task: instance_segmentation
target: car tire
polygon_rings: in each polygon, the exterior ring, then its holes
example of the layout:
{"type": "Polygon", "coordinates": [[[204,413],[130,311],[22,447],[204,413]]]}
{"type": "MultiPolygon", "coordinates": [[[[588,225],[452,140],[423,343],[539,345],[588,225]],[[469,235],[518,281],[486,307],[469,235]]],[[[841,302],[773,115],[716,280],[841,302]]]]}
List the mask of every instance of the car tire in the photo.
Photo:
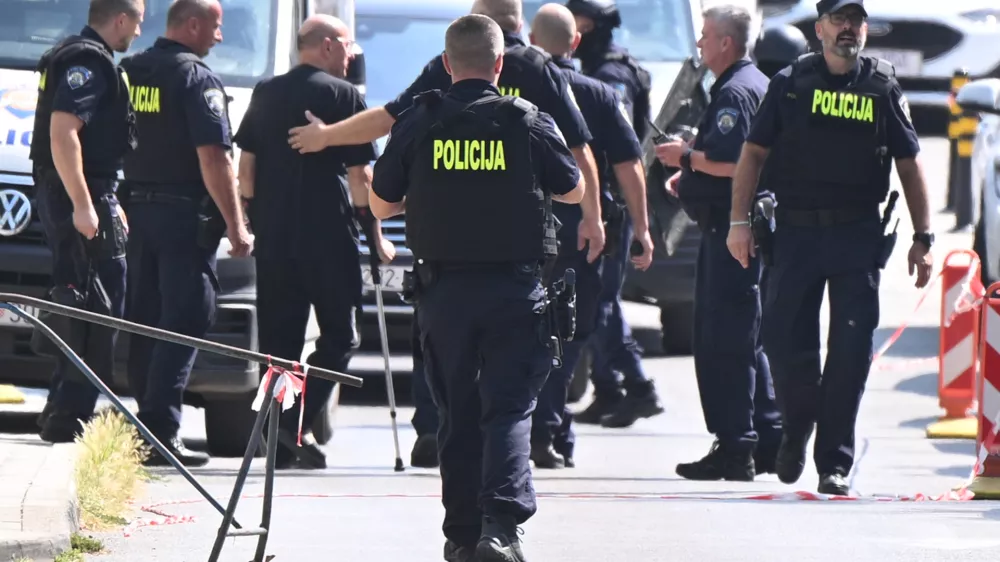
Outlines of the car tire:
{"type": "Polygon", "coordinates": [[[693,327],[694,305],[693,301],[683,303],[673,303],[660,306],[660,317],[662,333],[662,350],[665,355],[691,355],[693,347],[693,327]]]}
{"type": "MultiPolygon", "coordinates": [[[[257,392],[254,392],[230,398],[213,398],[205,401],[205,428],[208,454],[213,457],[228,458],[238,458],[243,457],[249,444],[252,431],[258,413],[251,408],[257,392]]],[[[263,447],[258,447],[255,457],[263,457],[263,447]]],[[[261,444],[265,443],[262,436],[261,444]]]]}
{"type": "Polygon", "coordinates": [[[592,353],[590,347],[586,346],[581,353],[574,370],[573,376],[568,390],[567,399],[567,403],[576,403],[580,401],[586,393],[590,380],[592,368],[592,353]]]}

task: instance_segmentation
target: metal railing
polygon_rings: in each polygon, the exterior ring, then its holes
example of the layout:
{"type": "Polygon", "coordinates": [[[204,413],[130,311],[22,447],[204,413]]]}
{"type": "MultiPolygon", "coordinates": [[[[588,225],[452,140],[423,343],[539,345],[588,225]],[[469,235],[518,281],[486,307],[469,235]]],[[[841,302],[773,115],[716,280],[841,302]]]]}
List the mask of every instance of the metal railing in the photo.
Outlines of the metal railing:
{"type": "Polygon", "coordinates": [[[138,430],[142,436],[224,517],[208,561],[217,562],[226,537],[257,536],[258,542],[254,562],[263,562],[269,532],[273,495],[275,464],[281,406],[274,395],[275,387],[282,376],[270,376],[264,396],[269,397],[267,407],[261,407],[255,421],[252,433],[227,507],[223,508],[182,464],[122,402],[106,384],[86,364],[69,345],[41,320],[27,313],[16,305],[31,306],[43,311],[111,328],[245,361],[268,365],[279,371],[292,371],[355,387],[362,387],[361,378],[304,364],[146,326],[115,318],[14,293],[0,293],[0,308],[11,311],[50,339],[85,376],[138,430]],[[260,444],[264,422],[269,414],[264,487],[262,514],[260,526],[255,528],[244,528],[235,519],[235,511],[251,465],[260,444]]]}

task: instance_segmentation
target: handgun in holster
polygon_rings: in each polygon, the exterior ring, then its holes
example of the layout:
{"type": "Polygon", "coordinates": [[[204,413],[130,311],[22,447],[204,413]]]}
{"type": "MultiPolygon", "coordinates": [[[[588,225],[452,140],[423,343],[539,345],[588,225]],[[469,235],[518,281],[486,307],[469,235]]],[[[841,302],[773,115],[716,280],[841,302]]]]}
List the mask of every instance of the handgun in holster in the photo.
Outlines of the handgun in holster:
{"type": "Polygon", "coordinates": [[[880,252],[877,260],[877,264],[880,269],[884,269],[894,249],[897,239],[897,231],[899,220],[897,219],[892,231],[886,235],[885,230],[891,218],[899,193],[895,190],[890,193],[888,202],[881,221],[881,231],[883,234],[883,239],[880,252]]]}
{"type": "Polygon", "coordinates": [[[562,278],[554,283],[546,287],[546,300],[545,305],[541,312],[545,314],[544,340],[553,348],[553,367],[560,368],[563,364],[563,343],[574,340],[576,328],[576,303],[575,270],[571,268],[566,270],[562,278]]]}
{"type": "Polygon", "coordinates": [[[211,197],[206,196],[199,205],[198,216],[198,224],[197,243],[202,249],[215,250],[218,246],[221,240],[225,235],[227,227],[221,212],[211,197]]]}
{"type": "Polygon", "coordinates": [[[769,266],[773,264],[774,237],[775,226],[774,210],[777,205],[775,198],[770,192],[763,192],[756,195],[751,214],[751,231],[760,256],[764,265],[769,266]]]}
{"type": "Polygon", "coordinates": [[[413,269],[403,271],[402,284],[400,295],[401,300],[407,304],[414,305],[419,297],[422,289],[420,278],[413,269]]]}
{"type": "Polygon", "coordinates": [[[603,200],[601,204],[602,221],[604,225],[605,233],[605,243],[602,255],[610,257],[616,256],[619,250],[624,232],[625,207],[615,200],[603,200]]]}

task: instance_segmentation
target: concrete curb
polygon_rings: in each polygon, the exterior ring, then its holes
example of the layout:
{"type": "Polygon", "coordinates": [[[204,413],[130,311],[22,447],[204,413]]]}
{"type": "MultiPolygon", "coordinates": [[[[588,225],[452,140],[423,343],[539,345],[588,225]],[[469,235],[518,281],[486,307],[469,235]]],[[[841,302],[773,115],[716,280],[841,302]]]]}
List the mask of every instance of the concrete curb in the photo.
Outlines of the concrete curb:
{"type": "Polygon", "coordinates": [[[77,446],[73,444],[63,444],[51,446],[40,444],[21,447],[19,453],[23,453],[17,461],[7,460],[0,473],[12,488],[24,490],[20,505],[20,531],[0,530],[0,561],[5,562],[24,558],[37,562],[49,562],[59,554],[70,549],[70,536],[79,530],[79,508],[74,481],[74,470],[77,446]]]}

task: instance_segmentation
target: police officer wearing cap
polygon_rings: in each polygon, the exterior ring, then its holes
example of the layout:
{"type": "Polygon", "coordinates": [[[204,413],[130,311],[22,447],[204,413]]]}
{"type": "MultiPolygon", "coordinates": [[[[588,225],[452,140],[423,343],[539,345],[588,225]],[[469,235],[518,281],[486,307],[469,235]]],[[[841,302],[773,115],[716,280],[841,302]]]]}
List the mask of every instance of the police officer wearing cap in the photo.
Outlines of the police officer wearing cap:
{"type": "MultiPolygon", "coordinates": [[[[382,237],[379,221],[372,217],[367,202],[375,150],[373,143],[328,149],[316,154],[301,155],[286,144],[287,128],[306,122],[306,111],[332,123],[366,109],[359,90],[344,79],[351,59],[351,31],[334,16],[318,14],[308,18],[300,28],[297,39],[299,64],[283,75],[263,80],[256,86],[234,142],[241,148],[239,189],[249,203],[248,212],[254,232],[254,256],[257,284],[259,352],[280,357],[301,357],[311,308],[315,310],[320,334],[308,364],[345,372],[353,352],[360,343],[355,325],[362,292],[358,229],[364,233],[385,263],[394,257],[393,245],[382,237]]],[[[313,421],[329,401],[334,383],[307,376],[305,392],[280,416],[276,467],[326,468],[326,458],[312,434],[313,421]],[[296,437],[302,410],[302,446],[296,437]]]]}
{"type": "Polygon", "coordinates": [[[805,36],[797,27],[790,25],[782,25],[763,29],[753,49],[753,58],[759,70],[770,79],[781,70],[791,64],[799,57],[809,52],[809,44],[805,36]]]}
{"type": "Polygon", "coordinates": [[[671,180],[687,213],[697,221],[701,232],[696,275],[693,353],[703,412],[708,431],[716,436],[709,454],[696,462],[678,464],[677,474],[687,479],[752,481],[756,474],[772,472],[781,437],[781,420],[775,401],[769,365],[759,335],[761,316],[760,288],[762,267],[759,258],[754,258],[746,270],[733,260],[726,243],[729,226],[732,178],[741,149],[757,109],[767,89],[767,78],[748,60],[753,15],[743,6],[719,5],[704,11],[702,35],[698,43],[704,63],[716,78],[710,92],[711,101],[705,111],[692,147],[678,140],[656,146],[657,157],[666,166],[682,169],[671,180]]]}
{"type": "Polygon", "coordinates": [[[407,245],[413,252],[420,281],[417,311],[426,375],[442,414],[438,440],[444,510],[445,560],[489,562],[524,561],[517,530],[537,509],[529,462],[531,413],[553,361],[553,348],[547,343],[553,331],[547,320],[545,290],[542,283],[542,263],[555,255],[557,246],[551,200],[574,204],[583,200],[584,188],[577,166],[551,118],[521,98],[501,95],[496,85],[505,60],[502,30],[492,19],[481,15],[466,15],[454,21],[446,32],[444,64],[454,83],[444,96],[438,89],[421,94],[395,124],[383,154],[376,163],[370,203],[373,214],[383,219],[405,212],[407,245]]]}
{"type": "MultiPolygon", "coordinates": [[[[569,56],[580,39],[572,12],[560,4],[550,3],[540,7],[532,23],[530,41],[549,53],[570,84],[593,136],[590,145],[597,161],[602,183],[600,190],[587,195],[600,198],[602,206],[616,204],[611,195],[609,181],[612,176],[616,177],[628,203],[633,222],[637,225],[636,238],[642,245],[643,254],[631,258],[635,267],[644,271],[651,264],[653,246],[647,224],[645,185],[640,145],[618,93],[610,86],[578,72],[569,56]]],[[[586,262],[586,254],[576,247],[575,232],[581,217],[579,206],[555,202],[553,212],[562,224],[559,234],[560,249],[553,276],[561,277],[568,267],[576,271],[577,321],[574,339],[564,345],[562,365],[553,369],[544,387],[533,416],[532,435],[532,459],[536,468],[574,467],[573,454],[575,439],[571,426],[572,414],[566,408],[568,389],[584,344],[596,326],[598,302],[601,290],[600,267],[603,257],[593,264],[586,262]]]]}
{"type": "MultiPolygon", "coordinates": [[[[129,191],[128,206],[133,226],[128,248],[130,293],[129,317],[135,322],[194,337],[203,338],[214,319],[218,282],[215,271],[216,255],[222,236],[229,238],[232,256],[248,256],[253,241],[245,226],[231,156],[230,125],[227,112],[227,99],[221,80],[201,59],[221,40],[222,10],[218,0],[176,0],[168,9],[166,33],[150,48],[121,61],[131,80],[131,96],[136,112],[140,146],[124,160],[125,188],[129,191]]],[[[182,398],[197,352],[194,348],[138,336],[130,338],[128,373],[131,390],[139,405],[138,419],[186,466],[202,466],[208,461],[207,456],[186,449],[178,436],[183,405],[182,398]]],[[[167,460],[154,451],[147,462],[151,465],[164,465],[167,460]]]]}
{"type": "Polygon", "coordinates": [[[893,160],[901,182],[915,232],[908,256],[910,274],[917,273],[916,287],[928,284],[932,265],[928,202],[925,181],[918,161],[919,145],[906,102],[889,62],[861,55],[867,36],[867,13],[861,1],[823,0],[817,4],[816,34],[823,44],[822,52],[804,56],[773,78],[748,135],[734,177],[729,250],[745,269],[751,267],[755,257],[748,216],[758,178],[766,161],[768,185],[776,197],[774,244],[763,313],[763,342],[771,365],[785,429],[776,464],[777,477],[784,483],[796,483],[804,470],[808,439],[816,432],[813,455],[821,494],[848,495],[847,477],[854,463],[855,425],[873,354],[873,334],[879,322],[879,281],[896,235],[885,235],[892,204],[880,218],[879,206],[888,194],[893,160]],[[819,314],[827,285],[830,313],[827,362],[821,368],[819,314]]]}
{"type": "MultiPolygon", "coordinates": [[[[638,419],[658,415],[664,411],[652,380],[645,376],[641,363],[642,349],[635,340],[624,316],[620,297],[628,262],[628,250],[635,228],[630,213],[611,223],[617,229],[617,236],[609,236],[609,240],[618,240],[618,247],[609,253],[602,269],[602,290],[597,328],[588,342],[592,352],[591,378],[595,389],[595,400],[576,416],[578,422],[619,428],[631,426],[638,419]],[[622,372],[622,382],[618,381],[617,372],[622,372]]],[[[573,54],[580,62],[584,74],[611,85],[619,92],[640,143],[644,140],[650,115],[649,95],[651,86],[651,77],[626,50],[614,44],[612,31],[621,25],[621,17],[614,0],[569,0],[565,5],[574,14],[581,39],[573,54]]],[[[615,202],[605,206],[606,217],[611,217],[612,206],[622,200],[622,193],[614,193],[615,202]]]]}
{"type": "MultiPolygon", "coordinates": [[[[143,0],[91,0],[87,24],[79,34],[68,37],[41,56],[37,69],[41,76],[30,151],[37,194],[38,210],[52,258],[52,289],[49,297],[59,304],[70,305],[119,318],[123,316],[126,285],[126,251],[127,225],[116,194],[123,155],[135,147],[134,117],[128,94],[128,79],[114,61],[114,52],[125,52],[139,34],[144,12],[143,0]]],[[[99,392],[59,350],[49,350],[56,362],[47,403],[39,420],[41,439],[54,443],[72,442],[82,429],[81,422],[92,416],[99,392]]],[[[70,343],[99,377],[110,383],[114,368],[114,350],[118,332],[105,327],[57,318],[51,325],[70,343]]]]}

